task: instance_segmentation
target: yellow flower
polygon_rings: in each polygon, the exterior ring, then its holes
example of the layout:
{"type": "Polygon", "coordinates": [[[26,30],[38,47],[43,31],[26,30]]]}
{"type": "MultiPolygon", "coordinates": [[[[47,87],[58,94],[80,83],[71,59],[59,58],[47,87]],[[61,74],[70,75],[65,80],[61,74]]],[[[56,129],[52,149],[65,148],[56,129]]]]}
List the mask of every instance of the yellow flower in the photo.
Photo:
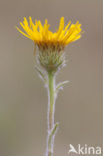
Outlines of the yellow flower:
{"type": "Polygon", "coordinates": [[[42,25],[40,21],[35,20],[35,25],[33,22],[31,17],[29,17],[29,23],[25,17],[23,22],[20,22],[21,27],[23,28],[25,32],[21,31],[18,27],[16,27],[18,31],[28,38],[34,41],[34,43],[42,50],[46,50],[50,48],[50,49],[55,50],[61,51],[64,47],[70,43],[75,41],[79,39],[81,36],[82,28],[81,30],[81,25],[77,20],[76,24],[71,24],[71,20],[65,27],[64,24],[64,17],[61,17],[59,27],[57,31],[53,33],[49,28],[51,26],[48,23],[48,22],[46,19],[44,25],[42,25]]]}

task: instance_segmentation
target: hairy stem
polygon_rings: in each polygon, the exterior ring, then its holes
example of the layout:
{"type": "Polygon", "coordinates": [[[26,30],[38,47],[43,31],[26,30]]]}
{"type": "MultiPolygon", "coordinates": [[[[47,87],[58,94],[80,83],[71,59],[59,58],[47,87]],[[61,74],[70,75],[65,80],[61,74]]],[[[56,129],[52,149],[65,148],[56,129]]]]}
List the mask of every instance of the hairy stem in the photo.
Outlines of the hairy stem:
{"type": "Polygon", "coordinates": [[[47,145],[47,151],[46,156],[53,156],[53,152],[54,138],[53,130],[55,126],[54,123],[54,118],[55,104],[55,78],[53,72],[48,72],[48,98],[49,96],[48,101],[48,130],[47,145]]]}
{"type": "Polygon", "coordinates": [[[49,94],[49,100],[48,104],[50,108],[49,109],[49,118],[48,129],[51,130],[53,128],[54,124],[54,110],[55,100],[55,96],[54,92],[55,94],[55,88],[54,90],[55,85],[54,82],[55,84],[54,75],[51,71],[48,75],[48,78],[49,82],[48,86],[49,92],[48,90],[49,94]]]}

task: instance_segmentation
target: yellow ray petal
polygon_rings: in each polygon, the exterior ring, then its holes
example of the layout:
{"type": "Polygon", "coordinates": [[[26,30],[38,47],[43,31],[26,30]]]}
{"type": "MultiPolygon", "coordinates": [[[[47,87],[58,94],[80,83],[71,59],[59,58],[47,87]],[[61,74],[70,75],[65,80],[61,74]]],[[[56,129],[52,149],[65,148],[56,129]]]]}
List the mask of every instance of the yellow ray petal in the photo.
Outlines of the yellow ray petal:
{"type": "Polygon", "coordinates": [[[81,37],[81,33],[82,29],[81,30],[81,25],[78,20],[74,25],[73,23],[72,25],[70,20],[67,25],[64,28],[64,17],[61,17],[58,30],[55,32],[54,33],[49,30],[49,26],[48,22],[46,18],[45,22],[43,26],[40,21],[35,20],[35,22],[34,24],[31,17],[29,17],[29,23],[26,18],[25,16],[23,22],[20,22],[21,27],[23,28],[25,32],[21,31],[17,26],[17,30],[25,36],[33,40],[38,46],[39,43],[40,47],[42,45],[46,47],[48,47],[47,45],[48,45],[52,46],[56,48],[56,47],[60,46],[60,47],[68,44],[75,41],[81,37]],[[71,26],[69,25],[71,24],[71,26]],[[44,45],[45,43],[46,45],[44,45]]]}
{"type": "Polygon", "coordinates": [[[28,38],[34,40],[32,38],[23,32],[16,26],[16,29],[22,34],[28,38]]]}
{"type": "Polygon", "coordinates": [[[55,39],[59,38],[60,35],[63,30],[64,26],[64,17],[61,17],[59,27],[58,31],[57,31],[55,39]]]}

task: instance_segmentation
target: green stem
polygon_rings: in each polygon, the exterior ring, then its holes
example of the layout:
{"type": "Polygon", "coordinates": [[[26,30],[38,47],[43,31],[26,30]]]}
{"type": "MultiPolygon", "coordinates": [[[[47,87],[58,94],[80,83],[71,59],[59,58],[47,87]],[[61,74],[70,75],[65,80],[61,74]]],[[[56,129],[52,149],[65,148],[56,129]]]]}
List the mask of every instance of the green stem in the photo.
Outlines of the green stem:
{"type": "Polygon", "coordinates": [[[48,140],[47,145],[47,156],[53,156],[53,149],[54,139],[54,135],[52,135],[52,131],[54,127],[54,118],[55,104],[55,80],[54,73],[52,72],[48,72],[48,98],[49,96],[48,105],[48,136],[47,140],[48,138],[47,142],[48,140]]]}
{"type": "Polygon", "coordinates": [[[55,93],[54,84],[55,86],[54,82],[55,84],[54,79],[54,75],[51,71],[48,75],[49,83],[49,87],[48,85],[49,89],[49,108],[50,106],[49,111],[49,122],[48,127],[50,131],[53,127],[54,123],[54,110],[55,98],[54,91],[55,93]]]}

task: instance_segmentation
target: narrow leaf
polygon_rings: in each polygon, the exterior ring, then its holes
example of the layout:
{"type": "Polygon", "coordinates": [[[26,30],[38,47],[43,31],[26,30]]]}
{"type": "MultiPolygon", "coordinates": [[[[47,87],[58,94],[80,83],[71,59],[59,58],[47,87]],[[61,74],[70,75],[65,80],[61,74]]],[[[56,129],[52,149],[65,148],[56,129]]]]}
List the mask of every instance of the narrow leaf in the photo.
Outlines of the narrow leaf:
{"type": "Polygon", "coordinates": [[[64,81],[60,83],[56,86],[56,88],[55,92],[57,93],[58,91],[63,89],[63,87],[70,81],[64,81]]]}
{"type": "Polygon", "coordinates": [[[48,145],[52,144],[51,143],[51,141],[56,132],[57,129],[59,125],[59,123],[56,123],[51,131],[49,136],[48,145]]]}
{"type": "Polygon", "coordinates": [[[35,66],[35,68],[39,75],[43,80],[46,84],[47,82],[47,80],[43,71],[37,66],[35,66]]]}

